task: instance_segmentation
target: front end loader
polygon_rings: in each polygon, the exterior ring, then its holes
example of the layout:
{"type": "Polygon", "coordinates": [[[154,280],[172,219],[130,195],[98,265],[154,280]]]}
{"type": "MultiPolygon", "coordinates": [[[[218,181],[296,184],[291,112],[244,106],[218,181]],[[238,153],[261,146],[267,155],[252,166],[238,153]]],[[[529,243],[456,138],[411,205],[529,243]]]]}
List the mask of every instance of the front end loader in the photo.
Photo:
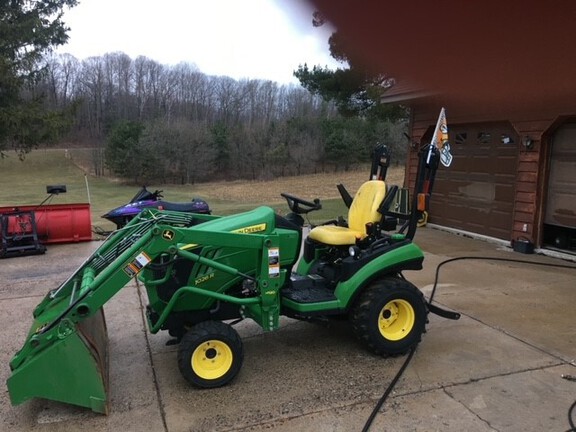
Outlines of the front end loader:
{"type": "MultiPolygon", "coordinates": [[[[107,338],[102,306],[134,278],[144,285],[148,298],[146,316],[150,332],[168,331],[178,345],[177,365],[184,378],[194,386],[205,388],[222,386],[233,380],[240,370],[243,360],[242,340],[232,325],[243,319],[252,319],[266,331],[278,330],[280,315],[310,321],[340,317],[348,319],[356,336],[370,351],[383,356],[403,354],[418,344],[425,329],[429,308],[421,292],[403,277],[402,271],[422,269],[424,254],[412,241],[414,227],[426,201],[421,195],[431,191],[424,175],[417,183],[413,205],[409,212],[399,212],[401,194],[396,186],[388,187],[384,179],[377,176],[362,185],[349,204],[348,218],[314,227],[303,241],[303,215],[321,207],[319,200],[311,202],[283,193],[291,212],[286,218],[263,206],[247,212],[225,217],[150,209],[146,209],[124,227],[116,231],[59,287],[50,291],[33,312],[34,322],[22,347],[9,362],[12,373],[7,382],[12,404],[18,404],[35,397],[54,400],[86,407],[101,413],[108,413],[108,377],[107,338]],[[400,230],[392,232],[397,220],[405,221],[400,230]]],[[[437,168],[438,150],[421,151],[421,170],[433,171],[437,168]]]]}

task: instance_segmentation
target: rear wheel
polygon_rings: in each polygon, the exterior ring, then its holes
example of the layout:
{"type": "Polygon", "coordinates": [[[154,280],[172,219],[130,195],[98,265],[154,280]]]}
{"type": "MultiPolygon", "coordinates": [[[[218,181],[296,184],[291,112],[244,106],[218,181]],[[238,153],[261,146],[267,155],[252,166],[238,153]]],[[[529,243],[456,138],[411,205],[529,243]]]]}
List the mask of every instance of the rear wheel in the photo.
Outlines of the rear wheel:
{"type": "Polygon", "coordinates": [[[217,321],[205,321],[194,326],[183,336],[179,346],[178,357],[178,368],[187,381],[196,386],[204,388],[212,388],[222,386],[234,379],[241,367],[243,360],[243,344],[238,334],[230,325],[217,321]]]}
{"type": "Polygon", "coordinates": [[[379,355],[396,355],[403,354],[420,342],[421,336],[424,331],[427,318],[427,310],[422,293],[413,285],[406,280],[394,277],[387,277],[374,282],[365,289],[353,308],[350,318],[355,336],[372,351],[379,355]]]}

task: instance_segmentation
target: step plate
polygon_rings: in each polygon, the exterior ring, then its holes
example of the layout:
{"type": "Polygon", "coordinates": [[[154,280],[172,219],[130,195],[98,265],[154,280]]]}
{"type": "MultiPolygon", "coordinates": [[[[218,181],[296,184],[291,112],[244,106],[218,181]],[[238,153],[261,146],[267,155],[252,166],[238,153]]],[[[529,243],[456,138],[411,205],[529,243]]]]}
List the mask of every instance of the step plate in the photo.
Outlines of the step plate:
{"type": "Polygon", "coordinates": [[[327,288],[325,279],[315,276],[316,277],[304,276],[293,276],[291,278],[291,285],[282,290],[282,296],[287,299],[291,300],[298,303],[314,303],[331,301],[336,300],[333,289],[327,288]]]}

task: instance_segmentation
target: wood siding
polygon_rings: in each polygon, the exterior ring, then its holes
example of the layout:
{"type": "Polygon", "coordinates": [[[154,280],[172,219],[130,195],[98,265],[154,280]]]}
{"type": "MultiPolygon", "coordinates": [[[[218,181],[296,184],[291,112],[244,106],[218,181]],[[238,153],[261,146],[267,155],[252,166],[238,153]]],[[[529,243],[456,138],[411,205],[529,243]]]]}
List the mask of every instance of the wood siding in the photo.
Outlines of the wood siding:
{"type": "MultiPolygon", "coordinates": [[[[465,110],[460,111],[456,108],[447,111],[450,142],[453,147],[461,123],[466,123],[468,128],[474,124],[475,129],[484,129],[505,123],[510,125],[516,141],[514,155],[507,149],[506,164],[510,168],[510,156],[515,158],[514,166],[513,193],[510,197],[510,205],[506,211],[503,205],[495,212],[500,214],[499,224],[504,223],[505,217],[502,211],[509,212],[509,228],[506,234],[502,227],[496,229],[499,234],[488,228],[482,227],[483,223],[474,220],[473,212],[463,210],[459,218],[450,217],[442,221],[436,220],[431,212],[431,222],[463,229],[467,226],[471,231],[508,240],[512,240],[524,237],[529,239],[539,246],[542,242],[542,227],[544,220],[547,196],[550,151],[554,132],[569,118],[574,118],[565,112],[559,113],[549,110],[542,110],[541,114],[523,115],[498,113],[491,117],[489,113],[479,114],[473,111],[465,110]],[[528,136],[532,142],[532,147],[527,149],[523,143],[528,136]],[[466,223],[465,218],[472,219],[466,223]]],[[[416,175],[418,147],[430,140],[440,107],[432,104],[414,103],[412,107],[411,130],[412,146],[408,155],[405,185],[413,189],[416,175]]],[[[431,208],[444,198],[437,198],[437,192],[442,196],[442,183],[440,189],[433,192],[431,208]]],[[[454,157],[474,159],[474,154],[465,152],[454,157]]],[[[450,181],[450,170],[445,173],[440,172],[439,179],[446,175],[446,181],[450,181]]],[[[482,213],[478,213],[477,218],[481,218],[482,213]]],[[[508,183],[508,194],[511,187],[508,183]]],[[[497,157],[494,161],[502,159],[497,157]]]]}

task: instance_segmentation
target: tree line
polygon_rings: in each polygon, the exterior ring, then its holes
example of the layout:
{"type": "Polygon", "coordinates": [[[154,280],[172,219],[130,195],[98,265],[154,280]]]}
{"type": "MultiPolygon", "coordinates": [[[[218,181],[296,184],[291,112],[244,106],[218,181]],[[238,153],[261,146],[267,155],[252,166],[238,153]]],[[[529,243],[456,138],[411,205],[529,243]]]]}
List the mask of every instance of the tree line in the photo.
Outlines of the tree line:
{"type": "Polygon", "coordinates": [[[348,168],[359,161],[365,161],[376,142],[384,142],[391,146],[395,161],[402,161],[405,150],[402,133],[405,127],[405,109],[381,105],[380,96],[391,81],[379,72],[360,67],[344,38],[336,33],[329,40],[332,57],[348,61],[349,69],[330,70],[302,65],[294,73],[302,85],[280,85],[271,81],[250,79],[234,80],[228,77],[206,75],[190,64],[167,66],[143,56],[133,59],[121,52],[80,60],[68,55],[55,55],[53,49],[66,43],[69,29],[63,20],[64,9],[76,6],[78,0],[39,0],[32,2],[0,2],[0,157],[7,156],[7,150],[15,149],[20,157],[38,146],[53,143],[93,148],[91,167],[96,176],[111,173],[137,182],[152,181],[189,183],[206,179],[259,178],[348,168]]]}
{"type": "Polygon", "coordinates": [[[386,142],[392,149],[395,160],[403,164],[406,145],[403,135],[406,125],[404,119],[366,117],[358,115],[341,115],[335,103],[298,85],[281,85],[269,80],[247,79],[235,80],[229,77],[205,75],[192,64],[165,65],[143,56],[133,59],[125,53],[117,52],[80,60],[70,55],[48,54],[44,59],[42,76],[30,90],[33,94],[42,95],[47,111],[70,113],[70,128],[61,141],[93,148],[92,170],[96,175],[113,174],[134,182],[157,181],[169,183],[190,183],[212,179],[267,178],[349,168],[359,162],[367,162],[371,150],[377,142],[386,142]]]}

